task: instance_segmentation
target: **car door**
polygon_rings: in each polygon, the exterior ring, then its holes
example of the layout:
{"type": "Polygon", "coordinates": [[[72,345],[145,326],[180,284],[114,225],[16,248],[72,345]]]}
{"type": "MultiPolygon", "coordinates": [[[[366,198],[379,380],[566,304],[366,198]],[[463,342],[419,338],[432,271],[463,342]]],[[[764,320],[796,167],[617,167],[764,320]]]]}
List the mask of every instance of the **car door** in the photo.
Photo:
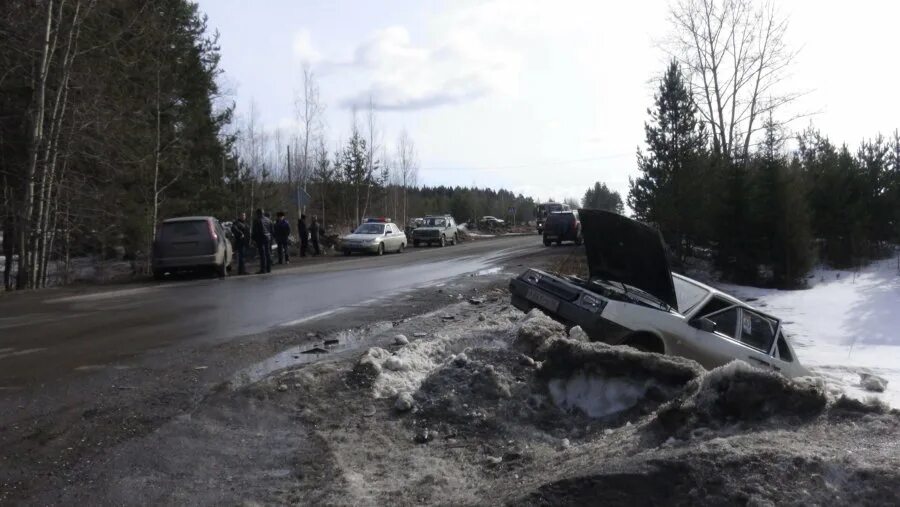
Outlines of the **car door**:
{"type": "Polygon", "coordinates": [[[395,230],[393,224],[386,224],[385,230],[386,236],[384,240],[386,246],[385,251],[395,251],[399,249],[399,235],[395,230]]]}
{"type": "Polygon", "coordinates": [[[786,375],[792,377],[809,375],[811,373],[800,364],[792,348],[785,337],[781,328],[777,334],[776,343],[773,349],[772,357],[776,365],[780,367],[782,372],[786,375]]]}
{"type": "Polygon", "coordinates": [[[728,363],[735,359],[739,359],[750,362],[749,358],[752,354],[752,350],[740,343],[740,332],[739,325],[741,318],[741,306],[735,303],[718,297],[713,297],[691,316],[692,321],[703,319],[709,320],[714,326],[714,331],[706,331],[701,328],[690,327],[683,338],[675,340],[673,353],[699,361],[705,368],[714,368],[728,363]]]}
{"type": "Polygon", "coordinates": [[[746,354],[747,362],[756,367],[778,371],[783,371],[783,366],[772,355],[775,344],[776,335],[779,329],[779,322],[775,319],[768,317],[750,309],[741,307],[741,319],[739,329],[739,341],[749,349],[746,354]]]}
{"type": "Polygon", "coordinates": [[[397,246],[398,251],[401,247],[406,247],[406,239],[405,235],[396,224],[392,224],[396,236],[397,246]]]}
{"type": "Polygon", "coordinates": [[[232,253],[232,247],[225,230],[221,223],[217,219],[214,222],[217,232],[218,240],[220,247],[219,247],[223,252],[223,259],[225,260],[225,264],[228,265],[231,263],[232,253]]]}

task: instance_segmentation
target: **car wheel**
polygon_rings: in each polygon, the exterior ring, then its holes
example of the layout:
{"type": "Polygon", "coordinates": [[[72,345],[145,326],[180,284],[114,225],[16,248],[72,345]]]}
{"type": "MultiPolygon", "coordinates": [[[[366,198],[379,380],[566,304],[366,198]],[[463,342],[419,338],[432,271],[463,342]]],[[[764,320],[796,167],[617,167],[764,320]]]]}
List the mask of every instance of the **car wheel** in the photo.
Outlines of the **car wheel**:
{"type": "Polygon", "coordinates": [[[551,241],[546,238],[544,238],[543,241],[544,246],[546,247],[550,247],[552,243],[551,241]]]}
{"type": "Polygon", "coordinates": [[[414,240],[413,242],[413,246],[415,247],[419,247],[420,245],[418,240],[414,240]]]}
{"type": "Polygon", "coordinates": [[[440,247],[444,247],[446,244],[446,239],[444,235],[442,235],[440,239],[439,244],[440,247]]]}
{"type": "Polygon", "coordinates": [[[401,242],[398,248],[397,253],[403,253],[405,246],[405,244],[401,242]]]}
{"type": "Polygon", "coordinates": [[[643,352],[665,354],[665,347],[662,341],[655,335],[648,333],[636,333],[627,337],[623,340],[622,345],[626,345],[643,352]]]}
{"type": "Polygon", "coordinates": [[[351,251],[348,249],[344,249],[343,252],[344,256],[349,256],[351,255],[351,251]]]}
{"type": "Polygon", "coordinates": [[[458,235],[459,234],[455,233],[453,239],[453,245],[457,245],[459,240],[458,239],[458,235]]]}
{"type": "Polygon", "coordinates": [[[164,279],[165,277],[165,270],[159,269],[154,269],[153,272],[153,278],[156,280],[160,281],[164,279]]]}
{"type": "Polygon", "coordinates": [[[380,243],[377,250],[376,255],[380,256],[384,254],[384,244],[382,243],[380,243]]]}
{"type": "Polygon", "coordinates": [[[557,240],[556,243],[557,246],[561,246],[562,244],[562,240],[557,240]]]}
{"type": "Polygon", "coordinates": [[[223,262],[219,265],[215,266],[215,274],[220,278],[225,278],[227,275],[227,265],[225,261],[223,259],[223,262]]]}

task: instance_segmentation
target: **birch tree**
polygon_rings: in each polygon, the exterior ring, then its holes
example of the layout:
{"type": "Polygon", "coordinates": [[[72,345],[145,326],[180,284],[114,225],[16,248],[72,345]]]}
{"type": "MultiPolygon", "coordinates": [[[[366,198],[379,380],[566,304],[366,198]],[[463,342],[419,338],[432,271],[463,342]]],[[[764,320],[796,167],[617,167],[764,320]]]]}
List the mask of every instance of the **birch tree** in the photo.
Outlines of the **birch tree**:
{"type": "MultiPolygon", "coordinates": [[[[299,172],[297,185],[301,185],[305,192],[313,163],[312,159],[313,155],[312,150],[316,149],[317,142],[322,133],[324,108],[320,100],[318,84],[316,78],[308,64],[303,67],[303,76],[302,89],[295,102],[300,130],[300,143],[298,157],[299,161],[298,168],[299,172]]],[[[304,212],[303,207],[297,202],[297,217],[304,212]]]]}
{"type": "Polygon", "coordinates": [[[404,226],[408,221],[408,193],[410,188],[417,186],[418,172],[418,162],[414,144],[407,131],[404,128],[399,137],[397,143],[397,156],[396,156],[400,180],[402,187],[402,213],[404,226]]]}
{"type": "Polygon", "coordinates": [[[788,26],[788,19],[778,14],[774,2],[758,3],[753,0],[675,0],[669,12],[675,31],[668,47],[686,71],[693,95],[711,135],[714,152],[734,160],[747,160],[754,135],[764,129],[761,119],[799,97],[799,93],[780,90],[779,86],[796,54],[786,46],[785,36],[788,26]]]}

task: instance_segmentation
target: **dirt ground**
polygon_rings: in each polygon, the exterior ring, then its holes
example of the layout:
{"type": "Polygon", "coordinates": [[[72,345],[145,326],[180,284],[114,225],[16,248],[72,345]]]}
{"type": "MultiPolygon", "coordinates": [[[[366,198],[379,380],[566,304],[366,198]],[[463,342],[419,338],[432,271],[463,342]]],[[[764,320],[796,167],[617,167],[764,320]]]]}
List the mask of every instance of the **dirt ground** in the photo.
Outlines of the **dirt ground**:
{"type": "MultiPolygon", "coordinates": [[[[744,504],[840,504],[897,505],[900,499],[900,412],[836,397],[813,378],[794,382],[735,363],[709,373],[690,361],[586,342],[576,330],[569,330],[538,313],[524,314],[508,305],[507,274],[442,284],[414,294],[405,311],[366,313],[222,346],[205,358],[187,355],[176,373],[161,369],[159,374],[183,376],[176,390],[116,377],[98,379],[98,390],[71,394],[71,407],[2,427],[4,451],[0,469],[0,504],[160,505],[281,504],[375,505],[744,504]],[[77,397],[100,396],[87,410],[77,397]]],[[[564,266],[565,250],[542,260],[546,267],[564,266]]]]}
{"type": "Polygon", "coordinates": [[[289,349],[274,372],[271,361],[244,370],[190,411],[177,417],[147,435],[125,442],[100,463],[85,463],[81,482],[65,487],[58,497],[40,496],[37,503],[166,504],[338,504],[342,505],[475,504],[756,504],[782,503],[895,505],[900,499],[900,413],[832,397],[813,380],[798,383],[737,365],[706,373],[695,363],[569,339],[555,323],[509,308],[503,288],[493,288],[472,299],[412,318],[323,334],[316,347],[289,349]],[[599,417],[588,416],[597,400],[622,409],[599,417]],[[327,340],[339,340],[334,352],[325,353],[327,340]]]}

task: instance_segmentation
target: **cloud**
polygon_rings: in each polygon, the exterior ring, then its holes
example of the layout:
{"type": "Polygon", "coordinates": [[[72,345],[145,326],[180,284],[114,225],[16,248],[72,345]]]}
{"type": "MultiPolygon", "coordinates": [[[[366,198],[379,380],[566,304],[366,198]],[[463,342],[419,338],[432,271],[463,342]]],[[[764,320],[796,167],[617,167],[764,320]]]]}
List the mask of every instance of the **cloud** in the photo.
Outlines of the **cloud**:
{"type": "Polygon", "coordinates": [[[402,26],[392,26],[378,31],[368,40],[355,49],[352,60],[340,65],[355,75],[364,86],[341,101],[342,106],[349,108],[366,108],[370,102],[379,110],[417,110],[470,101],[495,93],[514,92],[519,78],[521,57],[513,53],[488,46],[470,33],[463,31],[445,33],[436,44],[429,46],[416,44],[412,41],[408,30],[402,26]]]}
{"type": "Polygon", "coordinates": [[[311,34],[308,29],[302,29],[294,33],[292,45],[293,54],[301,63],[308,64],[316,63],[322,60],[322,54],[313,46],[311,34]]]}

